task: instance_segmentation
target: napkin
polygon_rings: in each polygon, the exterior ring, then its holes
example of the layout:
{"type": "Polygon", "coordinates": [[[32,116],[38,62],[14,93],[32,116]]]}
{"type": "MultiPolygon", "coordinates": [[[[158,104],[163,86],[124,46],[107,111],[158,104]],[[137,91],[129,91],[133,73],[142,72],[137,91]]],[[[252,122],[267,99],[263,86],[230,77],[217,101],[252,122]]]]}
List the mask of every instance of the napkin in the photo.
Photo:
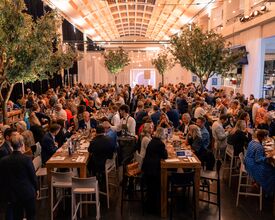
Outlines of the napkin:
{"type": "Polygon", "coordinates": [[[84,162],[85,158],[85,156],[78,156],[76,160],[76,162],[84,162]]]}
{"type": "Polygon", "coordinates": [[[51,157],[50,160],[55,160],[53,161],[61,160],[65,160],[65,157],[59,156],[55,156],[57,157],[51,157]]]}
{"type": "Polygon", "coordinates": [[[195,162],[194,163],[198,161],[193,157],[189,157],[189,161],[191,162],[195,162]]]}
{"type": "Polygon", "coordinates": [[[172,159],[166,159],[165,162],[180,162],[180,160],[176,158],[172,159]]]}

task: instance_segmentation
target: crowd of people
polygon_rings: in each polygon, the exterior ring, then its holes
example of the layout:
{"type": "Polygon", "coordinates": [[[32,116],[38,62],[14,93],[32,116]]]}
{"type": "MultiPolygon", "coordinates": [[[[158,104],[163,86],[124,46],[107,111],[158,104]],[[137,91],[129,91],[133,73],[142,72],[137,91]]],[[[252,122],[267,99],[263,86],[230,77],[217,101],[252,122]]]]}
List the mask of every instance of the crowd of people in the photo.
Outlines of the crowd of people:
{"type": "Polygon", "coordinates": [[[14,102],[8,101],[9,109],[22,108],[24,112],[24,120],[20,121],[12,126],[5,125],[1,128],[4,140],[3,144],[0,148],[0,188],[5,190],[6,199],[13,210],[17,210],[14,215],[20,215],[19,205],[27,209],[30,216],[34,214],[32,203],[26,204],[27,199],[35,199],[35,192],[37,188],[34,171],[30,164],[31,158],[21,154],[28,151],[33,156],[37,149],[36,143],[40,143],[42,149],[41,153],[43,165],[76,131],[93,128],[96,132],[96,137],[90,143],[89,150],[91,157],[88,167],[91,176],[103,174],[105,161],[111,158],[114,152],[119,151],[118,137],[127,135],[136,138],[136,154],[139,158],[140,168],[143,172],[150,192],[148,204],[158,204],[149,199],[158,198],[160,187],[160,160],[168,158],[164,140],[167,136],[167,131],[179,131],[198,157],[206,169],[213,169],[215,159],[224,158],[226,148],[228,144],[233,145],[235,157],[247,150],[247,156],[245,162],[249,173],[263,188],[268,193],[275,191],[275,168],[268,163],[268,158],[273,157],[275,153],[265,154],[263,143],[267,137],[275,137],[275,128],[274,115],[275,105],[270,98],[262,99],[257,99],[251,94],[247,99],[243,94],[231,92],[227,94],[224,90],[214,88],[210,91],[201,91],[192,83],[185,85],[181,83],[175,85],[169,84],[155,89],[150,86],[144,86],[138,85],[132,88],[128,85],[120,85],[116,87],[112,85],[86,85],[78,84],[73,87],[50,89],[44,94],[39,95],[29,90],[26,95],[14,102]],[[31,188],[29,196],[23,197],[24,189],[18,194],[12,182],[17,182],[22,180],[31,188]],[[19,173],[14,161],[20,161],[27,164],[24,168],[30,174],[19,173]]]}

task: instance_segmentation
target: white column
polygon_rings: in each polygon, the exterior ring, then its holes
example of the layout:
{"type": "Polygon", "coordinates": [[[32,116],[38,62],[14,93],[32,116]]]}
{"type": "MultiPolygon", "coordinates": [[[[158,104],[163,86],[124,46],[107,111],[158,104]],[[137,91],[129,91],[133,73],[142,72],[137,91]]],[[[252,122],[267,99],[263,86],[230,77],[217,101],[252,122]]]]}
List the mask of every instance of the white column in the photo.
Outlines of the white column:
{"type": "Polygon", "coordinates": [[[248,56],[248,60],[249,64],[248,65],[244,65],[243,75],[242,86],[242,92],[246,95],[244,96],[248,96],[253,93],[256,98],[262,97],[263,78],[264,70],[264,64],[265,48],[262,38],[252,40],[248,41],[245,43],[247,51],[249,52],[248,56]]]}

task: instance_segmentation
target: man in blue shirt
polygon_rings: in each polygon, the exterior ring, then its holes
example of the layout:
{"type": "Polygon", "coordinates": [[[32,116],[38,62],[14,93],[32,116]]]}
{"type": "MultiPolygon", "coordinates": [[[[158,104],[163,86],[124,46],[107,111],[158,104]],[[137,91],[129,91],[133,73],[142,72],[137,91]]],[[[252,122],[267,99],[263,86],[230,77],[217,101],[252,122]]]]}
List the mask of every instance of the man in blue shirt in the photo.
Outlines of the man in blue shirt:
{"type": "Polygon", "coordinates": [[[167,113],[166,113],[169,119],[173,124],[174,129],[175,128],[178,128],[179,126],[179,119],[180,119],[178,111],[174,108],[169,105],[166,106],[167,113]]]}
{"type": "Polygon", "coordinates": [[[155,105],[153,108],[154,113],[150,116],[153,122],[155,127],[157,126],[160,118],[161,113],[158,107],[158,106],[155,105]]]}
{"type": "Polygon", "coordinates": [[[199,127],[200,127],[202,138],[202,143],[204,148],[207,149],[208,149],[210,142],[210,136],[208,131],[205,126],[206,119],[203,117],[198,117],[196,121],[196,125],[199,127]]]}
{"type": "Polygon", "coordinates": [[[111,125],[107,118],[103,118],[102,121],[102,125],[105,131],[105,135],[111,138],[112,144],[112,146],[115,148],[112,150],[116,151],[118,146],[117,141],[117,133],[111,129],[111,125]]]}

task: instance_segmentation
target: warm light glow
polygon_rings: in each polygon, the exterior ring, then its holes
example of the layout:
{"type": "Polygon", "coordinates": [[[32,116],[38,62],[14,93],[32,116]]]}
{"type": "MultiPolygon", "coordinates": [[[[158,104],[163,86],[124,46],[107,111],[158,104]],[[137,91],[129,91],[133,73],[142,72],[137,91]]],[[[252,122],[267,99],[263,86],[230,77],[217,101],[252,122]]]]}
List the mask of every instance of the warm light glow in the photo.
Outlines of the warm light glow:
{"type": "Polygon", "coordinates": [[[170,40],[170,37],[166,35],[166,37],[165,35],[163,39],[166,40],[170,40]]]}
{"type": "Polygon", "coordinates": [[[95,34],[95,30],[91,28],[89,30],[88,28],[85,32],[90,35],[91,35],[95,34]]]}
{"type": "Polygon", "coordinates": [[[172,29],[169,31],[173,34],[176,34],[180,32],[180,30],[176,29],[172,29]]]}
{"type": "Polygon", "coordinates": [[[99,41],[102,40],[100,36],[98,36],[94,38],[95,41],[99,41]]]}
{"type": "Polygon", "coordinates": [[[180,18],[180,22],[182,25],[188,23],[188,22],[190,19],[190,18],[184,15],[183,14],[180,18]]]}
{"type": "Polygon", "coordinates": [[[51,0],[51,2],[50,0],[51,4],[55,6],[59,9],[65,12],[69,10],[71,8],[68,0],[51,0]]]}
{"type": "Polygon", "coordinates": [[[74,19],[72,19],[73,24],[75,24],[79,26],[83,26],[85,24],[85,20],[81,17],[74,19]]]}
{"type": "Polygon", "coordinates": [[[148,51],[158,51],[161,49],[158,47],[146,47],[145,50],[148,51]]]}

